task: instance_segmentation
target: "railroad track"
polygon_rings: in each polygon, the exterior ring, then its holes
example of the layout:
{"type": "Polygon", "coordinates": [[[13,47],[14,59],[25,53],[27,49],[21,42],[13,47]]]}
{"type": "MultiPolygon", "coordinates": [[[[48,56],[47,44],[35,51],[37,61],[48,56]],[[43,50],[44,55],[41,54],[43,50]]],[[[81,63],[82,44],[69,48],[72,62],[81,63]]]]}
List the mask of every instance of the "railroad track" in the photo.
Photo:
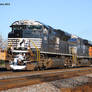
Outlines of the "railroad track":
{"type": "Polygon", "coordinates": [[[51,70],[41,71],[37,72],[39,71],[31,72],[16,72],[0,76],[0,90],[6,90],[12,88],[20,87],[30,85],[41,83],[46,82],[52,81],[54,80],[65,79],[77,76],[82,76],[86,74],[92,73],[92,67],[86,67],[86,68],[68,69],[59,69],[51,70]]]}
{"type": "Polygon", "coordinates": [[[19,72],[17,70],[16,72],[8,71],[4,72],[0,72],[0,81],[2,79],[6,79],[17,78],[26,77],[39,75],[48,74],[61,73],[69,72],[78,71],[91,70],[92,68],[92,67],[84,67],[80,68],[76,68],[62,69],[54,69],[50,70],[36,71],[23,71],[19,72]]]}

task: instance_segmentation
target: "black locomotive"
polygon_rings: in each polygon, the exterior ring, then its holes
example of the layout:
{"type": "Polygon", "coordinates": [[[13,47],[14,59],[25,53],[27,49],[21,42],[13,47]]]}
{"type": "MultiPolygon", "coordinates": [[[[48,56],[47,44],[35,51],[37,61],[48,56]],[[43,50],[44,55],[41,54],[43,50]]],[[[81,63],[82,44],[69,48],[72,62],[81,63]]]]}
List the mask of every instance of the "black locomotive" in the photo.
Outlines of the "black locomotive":
{"type": "MultiPolygon", "coordinates": [[[[89,41],[68,33],[63,31],[64,30],[59,29],[55,29],[50,26],[44,24],[38,21],[22,20],[18,21],[16,21],[10,26],[12,29],[12,30],[8,35],[8,47],[12,49],[13,57],[14,59],[14,55],[20,54],[24,54],[26,55],[24,56],[29,58],[24,59],[25,63],[24,66],[25,66],[24,68],[29,70],[40,69],[54,68],[55,67],[60,68],[64,66],[69,67],[78,66],[82,66],[91,65],[92,61],[91,54],[90,56],[89,52],[90,54],[89,49],[92,45],[92,42],[89,41]]],[[[21,64],[17,64],[20,67],[21,64]]],[[[14,66],[11,67],[14,69],[15,69],[14,66]]],[[[21,69],[23,68],[19,68],[17,69],[21,69]]],[[[12,61],[14,60],[9,60],[12,61]]],[[[16,62],[18,63],[18,61],[16,62]]],[[[23,63],[23,60],[22,61],[23,63]]]]}

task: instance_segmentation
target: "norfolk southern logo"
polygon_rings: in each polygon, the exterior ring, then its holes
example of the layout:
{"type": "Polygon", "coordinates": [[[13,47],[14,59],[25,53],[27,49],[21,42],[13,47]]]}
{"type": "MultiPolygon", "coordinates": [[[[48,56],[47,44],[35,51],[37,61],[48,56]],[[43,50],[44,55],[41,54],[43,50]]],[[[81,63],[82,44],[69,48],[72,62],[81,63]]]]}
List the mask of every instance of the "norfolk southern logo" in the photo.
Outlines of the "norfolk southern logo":
{"type": "Polygon", "coordinates": [[[20,47],[24,42],[25,44],[25,40],[24,39],[20,42],[20,47]]]}

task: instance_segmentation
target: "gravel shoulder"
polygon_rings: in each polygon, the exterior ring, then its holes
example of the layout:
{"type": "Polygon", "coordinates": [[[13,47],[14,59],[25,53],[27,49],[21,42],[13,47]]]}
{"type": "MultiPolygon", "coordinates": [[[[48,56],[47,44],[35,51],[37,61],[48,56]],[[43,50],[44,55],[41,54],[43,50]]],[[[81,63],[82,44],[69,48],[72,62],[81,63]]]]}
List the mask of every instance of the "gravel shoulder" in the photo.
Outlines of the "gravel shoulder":
{"type": "Polygon", "coordinates": [[[41,83],[39,84],[31,85],[18,88],[14,88],[6,90],[0,91],[0,92],[92,92],[92,74],[88,74],[84,76],[74,77],[66,79],[62,79],[54,81],[41,83]],[[90,90],[91,88],[91,91],[90,90]]]}

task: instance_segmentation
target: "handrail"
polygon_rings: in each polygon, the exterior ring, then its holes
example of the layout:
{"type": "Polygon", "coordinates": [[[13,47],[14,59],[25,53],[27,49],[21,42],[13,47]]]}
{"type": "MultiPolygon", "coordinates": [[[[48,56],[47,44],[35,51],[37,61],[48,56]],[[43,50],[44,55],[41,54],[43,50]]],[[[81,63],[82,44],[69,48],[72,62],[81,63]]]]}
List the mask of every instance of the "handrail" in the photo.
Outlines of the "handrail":
{"type": "Polygon", "coordinates": [[[77,62],[77,53],[75,52],[73,46],[72,49],[72,56],[73,64],[75,64],[76,66],[77,62]]]}
{"type": "Polygon", "coordinates": [[[40,51],[33,41],[31,40],[30,40],[36,49],[37,51],[37,61],[40,61],[40,51]]]}

